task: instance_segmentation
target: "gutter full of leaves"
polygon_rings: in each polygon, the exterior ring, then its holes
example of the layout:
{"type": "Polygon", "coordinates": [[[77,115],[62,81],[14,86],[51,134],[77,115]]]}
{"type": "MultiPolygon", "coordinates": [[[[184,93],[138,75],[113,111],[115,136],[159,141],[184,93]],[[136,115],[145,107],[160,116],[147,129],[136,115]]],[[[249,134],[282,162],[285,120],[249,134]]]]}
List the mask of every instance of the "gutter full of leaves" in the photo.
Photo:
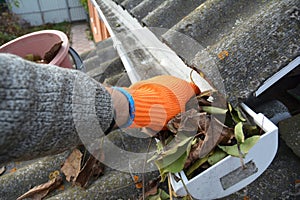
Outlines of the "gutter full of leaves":
{"type": "Polygon", "coordinates": [[[245,167],[243,159],[248,152],[256,143],[259,139],[263,131],[245,115],[239,107],[233,108],[230,103],[224,103],[220,95],[210,91],[204,92],[195,98],[199,107],[187,109],[187,111],[179,114],[167,123],[168,131],[162,131],[156,135],[158,140],[157,145],[157,150],[153,156],[147,162],[154,161],[159,170],[161,177],[161,181],[164,181],[170,172],[173,174],[184,170],[189,180],[214,165],[229,155],[240,158],[242,167],[245,167]],[[212,95],[216,101],[220,103],[213,103],[209,100],[212,95]]]}

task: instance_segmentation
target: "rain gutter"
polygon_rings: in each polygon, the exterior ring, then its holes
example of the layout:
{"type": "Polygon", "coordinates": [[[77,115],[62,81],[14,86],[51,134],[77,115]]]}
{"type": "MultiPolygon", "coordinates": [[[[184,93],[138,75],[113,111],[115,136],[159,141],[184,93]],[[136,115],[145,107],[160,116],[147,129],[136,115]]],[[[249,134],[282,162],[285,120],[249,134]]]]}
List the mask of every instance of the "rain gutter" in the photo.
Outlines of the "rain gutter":
{"type": "Polygon", "coordinates": [[[272,76],[268,79],[265,81],[263,85],[259,87],[255,93],[256,98],[257,97],[264,92],[274,84],[287,74],[293,70],[297,67],[300,66],[300,56],[299,56],[292,61],[286,66],[272,76]]]}
{"type": "Polygon", "coordinates": [[[95,7],[98,12],[99,16],[102,20],[111,36],[115,47],[119,55],[131,82],[134,83],[138,81],[143,79],[150,78],[146,73],[147,70],[151,70],[153,74],[160,74],[171,75],[182,79],[187,81],[191,81],[191,78],[198,87],[204,89],[202,91],[212,89],[211,85],[204,79],[196,73],[191,73],[192,70],[181,60],[176,53],[165,44],[160,41],[153,32],[146,27],[142,27],[138,21],[134,18],[126,11],[112,1],[108,0],[101,0],[101,4],[108,7],[112,13],[117,17],[127,30],[131,32],[134,36],[137,43],[144,48],[143,52],[154,59],[152,60],[146,60],[140,60],[140,62],[151,62],[151,69],[138,68],[140,63],[137,63],[130,58],[127,53],[128,53],[122,44],[122,41],[118,40],[118,35],[114,33],[114,31],[101,8],[95,0],[90,0],[95,7]]]}
{"type": "Polygon", "coordinates": [[[101,9],[97,3],[96,0],[91,0],[91,1],[93,5],[96,9],[98,13],[101,20],[102,20],[106,27],[108,31],[111,36],[111,38],[113,41],[114,47],[117,51],[118,55],[119,55],[121,60],[128,75],[131,82],[134,83],[140,80],[141,80],[141,78],[138,74],[134,68],[132,63],[129,57],[128,57],[124,48],[121,41],[118,39],[116,35],[112,29],[105,16],[101,9]]]}

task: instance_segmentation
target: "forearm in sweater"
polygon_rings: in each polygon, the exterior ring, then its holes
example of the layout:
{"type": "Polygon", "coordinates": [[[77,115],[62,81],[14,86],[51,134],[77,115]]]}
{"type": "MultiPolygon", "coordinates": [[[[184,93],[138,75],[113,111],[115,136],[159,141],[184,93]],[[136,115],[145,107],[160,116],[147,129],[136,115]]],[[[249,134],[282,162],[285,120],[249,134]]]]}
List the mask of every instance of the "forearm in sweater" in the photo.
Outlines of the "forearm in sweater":
{"type": "Polygon", "coordinates": [[[109,127],[113,117],[111,96],[103,86],[86,75],[78,71],[49,65],[42,65],[27,61],[19,57],[8,54],[0,54],[0,165],[10,161],[26,160],[48,155],[59,153],[76,146],[82,143],[82,135],[86,135],[87,141],[101,137],[101,134],[109,127]],[[92,132],[99,129],[104,131],[92,132]]]}

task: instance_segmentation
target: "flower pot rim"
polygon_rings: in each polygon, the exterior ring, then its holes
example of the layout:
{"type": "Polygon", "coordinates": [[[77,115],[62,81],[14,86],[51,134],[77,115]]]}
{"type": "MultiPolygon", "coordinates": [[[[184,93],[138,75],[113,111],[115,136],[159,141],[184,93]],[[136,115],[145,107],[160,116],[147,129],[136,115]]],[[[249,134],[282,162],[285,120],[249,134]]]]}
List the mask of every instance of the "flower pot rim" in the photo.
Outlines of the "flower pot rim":
{"type": "MultiPolygon", "coordinates": [[[[33,37],[39,35],[54,35],[60,38],[61,41],[63,42],[59,51],[55,57],[48,63],[51,64],[57,65],[60,64],[64,59],[64,57],[60,55],[66,55],[68,54],[69,46],[69,41],[67,36],[64,32],[57,30],[40,30],[42,31],[37,31],[23,35],[8,42],[0,46],[0,52],[2,48],[3,49],[4,49],[17,42],[19,42],[24,39],[33,37]]],[[[10,52],[5,52],[8,53],[10,52]]]]}

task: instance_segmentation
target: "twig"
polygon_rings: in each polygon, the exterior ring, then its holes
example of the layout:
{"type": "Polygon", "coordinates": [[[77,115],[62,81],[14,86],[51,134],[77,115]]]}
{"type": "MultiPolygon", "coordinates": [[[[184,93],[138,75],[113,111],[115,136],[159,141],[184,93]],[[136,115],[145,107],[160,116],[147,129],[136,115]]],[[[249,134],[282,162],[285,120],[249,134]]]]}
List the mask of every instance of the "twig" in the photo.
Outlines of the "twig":
{"type": "Polygon", "coordinates": [[[239,156],[242,168],[245,169],[246,169],[246,166],[244,162],[243,157],[244,155],[240,149],[240,144],[238,143],[237,145],[239,153],[239,156]]]}
{"type": "Polygon", "coordinates": [[[169,192],[170,200],[173,200],[172,193],[171,180],[171,173],[169,173],[168,176],[168,186],[169,192]]]}
{"type": "MultiPolygon", "coordinates": [[[[145,160],[143,164],[143,168],[142,172],[143,170],[142,177],[142,196],[143,200],[145,200],[145,179],[144,174],[147,161],[147,155],[149,154],[146,154],[145,160]]],[[[151,144],[152,144],[153,138],[152,136],[151,139],[148,145],[147,149],[147,153],[149,152],[151,144]]]]}
{"type": "Polygon", "coordinates": [[[190,196],[190,199],[193,200],[193,198],[191,194],[189,192],[186,185],[183,180],[180,172],[178,173],[180,177],[180,179],[186,191],[188,196],[190,196]]]}
{"type": "Polygon", "coordinates": [[[192,77],[192,74],[194,70],[193,68],[190,73],[190,78],[192,83],[196,85],[192,77]]]}
{"type": "Polygon", "coordinates": [[[80,168],[82,168],[84,166],[86,158],[87,158],[87,155],[88,153],[86,149],[84,149],[83,157],[81,161],[80,168]]]}

